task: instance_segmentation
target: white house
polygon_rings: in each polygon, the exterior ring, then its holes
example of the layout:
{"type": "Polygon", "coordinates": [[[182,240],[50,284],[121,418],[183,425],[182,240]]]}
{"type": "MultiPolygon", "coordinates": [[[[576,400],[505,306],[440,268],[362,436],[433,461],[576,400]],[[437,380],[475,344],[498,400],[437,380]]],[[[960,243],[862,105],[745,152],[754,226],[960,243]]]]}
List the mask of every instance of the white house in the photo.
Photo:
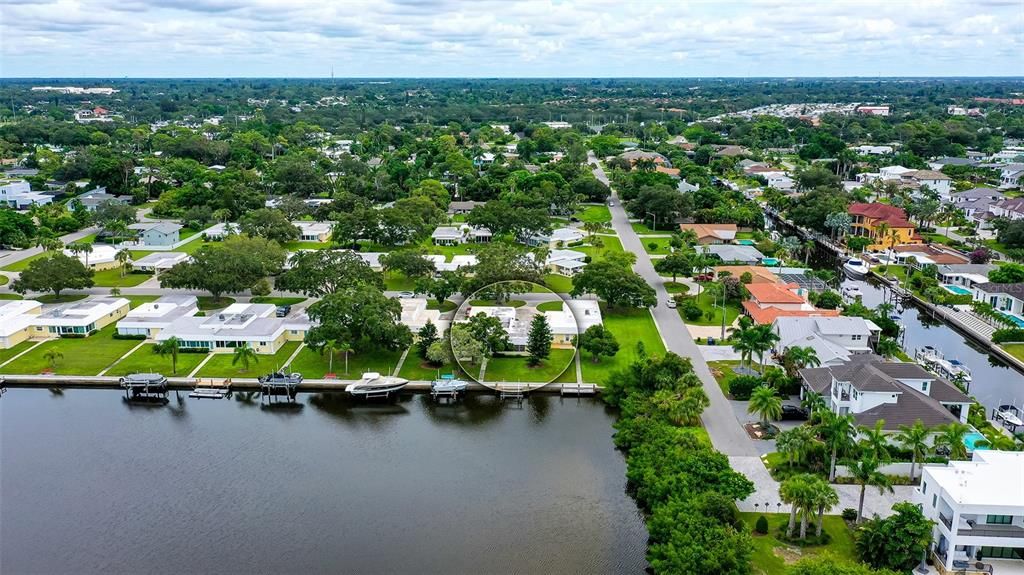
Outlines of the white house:
{"type": "Polygon", "coordinates": [[[914,502],[920,505],[926,518],[932,521],[931,557],[948,572],[975,571],[975,563],[979,561],[986,565],[981,571],[1011,573],[1024,571],[1024,452],[1011,452],[988,450],[975,450],[970,461],[951,461],[946,465],[927,465],[923,467],[921,483],[914,493],[914,502]]]}
{"type": "Polygon", "coordinates": [[[330,239],[333,227],[333,222],[296,221],[295,221],[291,222],[300,230],[300,241],[325,243],[330,239]]]}
{"type": "Polygon", "coordinates": [[[69,257],[75,258],[91,269],[98,271],[115,268],[121,264],[117,260],[117,254],[120,250],[113,246],[108,244],[91,244],[91,251],[87,252],[75,253],[66,247],[62,252],[69,257]]]}
{"type": "Polygon", "coordinates": [[[572,277],[586,266],[586,261],[587,256],[585,253],[573,250],[553,249],[548,253],[545,264],[550,272],[567,277],[572,277]]]}
{"type": "MultiPolygon", "coordinates": [[[[972,292],[973,300],[981,301],[990,305],[997,310],[1018,318],[1024,317],[1024,284],[1020,283],[1005,284],[987,282],[974,285],[972,292]]],[[[1024,326],[1024,320],[1020,321],[1024,326]]]]}
{"type": "Polygon", "coordinates": [[[122,335],[141,335],[151,338],[179,318],[194,316],[198,311],[198,301],[195,296],[185,295],[165,295],[154,301],[142,304],[128,312],[126,316],[117,323],[117,332],[122,335]]]}
{"type": "Polygon", "coordinates": [[[874,354],[855,354],[846,362],[839,365],[804,369],[799,372],[804,382],[802,392],[811,391],[821,394],[830,410],[840,415],[853,414],[856,425],[870,427],[882,420],[885,432],[897,432],[900,425],[912,425],[919,419],[928,427],[935,427],[957,421],[965,423],[972,400],[947,381],[926,370],[916,363],[889,362],[874,354]]]}
{"type": "Polygon", "coordinates": [[[415,333],[422,328],[429,322],[435,325],[439,334],[444,333],[448,326],[448,322],[442,322],[440,318],[441,312],[435,309],[434,310],[428,309],[428,300],[424,298],[404,298],[399,300],[402,307],[400,322],[415,333]]]}
{"type": "Polygon", "coordinates": [[[526,239],[524,243],[531,246],[546,246],[550,248],[558,248],[579,242],[584,239],[584,234],[576,229],[563,227],[555,229],[549,232],[539,233],[533,235],[526,239]]]}
{"type": "Polygon", "coordinates": [[[913,170],[915,171],[906,172],[901,175],[901,181],[905,184],[913,185],[917,187],[926,186],[931,190],[938,193],[941,199],[949,201],[952,188],[952,179],[941,172],[930,170],[913,170]]]}
{"type": "Polygon", "coordinates": [[[29,182],[22,180],[0,180],[0,203],[12,208],[20,210],[26,209],[34,205],[43,205],[51,203],[54,198],[50,195],[32,191],[29,182]]]}
{"type": "Polygon", "coordinates": [[[969,289],[973,289],[976,285],[988,283],[988,274],[997,267],[992,264],[939,264],[937,267],[937,275],[940,283],[945,284],[959,286],[969,289]]]}
{"type": "Polygon", "coordinates": [[[881,328],[869,320],[857,317],[779,316],[772,324],[772,329],[780,338],[775,351],[780,354],[791,347],[809,347],[813,349],[822,366],[830,366],[839,365],[847,361],[854,355],[872,352],[872,347],[881,332],[881,328]]]}
{"type": "Polygon", "coordinates": [[[481,227],[472,227],[466,224],[456,226],[439,226],[431,233],[431,238],[434,245],[442,245],[451,246],[469,242],[476,243],[483,243],[491,241],[492,237],[492,233],[489,229],[481,227]]]}
{"type": "Polygon", "coordinates": [[[1005,195],[994,188],[987,188],[979,187],[960,192],[954,193],[951,198],[952,203],[963,212],[966,217],[976,221],[981,222],[987,218],[983,217],[989,212],[989,206],[1001,200],[1005,199],[1005,195]]]}
{"type": "Polygon", "coordinates": [[[481,314],[499,319],[507,333],[514,350],[519,351],[525,350],[532,321],[535,316],[542,313],[547,320],[553,336],[552,345],[558,348],[572,347],[576,336],[591,326],[603,323],[598,301],[593,300],[564,300],[560,309],[541,312],[536,306],[543,302],[533,301],[529,304],[517,308],[506,306],[465,306],[455,321],[467,321],[471,317],[481,314]]]}
{"type": "Polygon", "coordinates": [[[1000,188],[1011,188],[1020,186],[1022,178],[1024,178],[1024,164],[1020,163],[1011,163],[1001,168],[1000,173],[1000,188]]]}
{"type": "Polygon", "coordinates": [[[235,303],[218,313],[207,316],[184,316],[172,321],[156,334],[156,341],[163,341],[176,336],[182,348],[207,350],[217,352],[232,352],[236,347],[248,346],[260,354],[274,354],[288,341],[302,341],[310,326],[310,319],[304,314],[282,318],[276,317],[277,305],[267,304],[235,303]]]}
{"type": "Polygon", "coordinates": [[[2,300],[0,304],[0,349],[8,349],[26,340],[32,336],[32,327],[41,310],[42,305],[38,302],[33,300],[2,300]]]}
{"type": "Polygon", "coordinates": [[[864,155],[884,155],[893,153],[894,149],[892,146],[880,145],[862,145],[851,148],[858,153],[864,155]]]}
{"type": "Polygon", "coordinates": [[[1008,198],[989,204],[988,211],[992,217],[1005,218],[1013,220],[1017,220],[1024,219],[1024,198],[1008,198]]]}
{"type": "Polygon", "coordinates": [[[152,273],[157,273],[169,269],[178,263],[189,261],[190,255],[183,252],[154,252],[132,262],[132,266],[135,270],[152,273]]]}
{"type": "Polygon", "coordinates": [[[33,325],[33,337],[64,336],[68,335],[84,337],[124,317],[129,312],[130,302],[126,298],[95,297],[46,309],[35,318],[33,325]]]}
{"type": "Polygon", "coordinates": [[[237,224],[221,222],[223,223],[217,223],[203,231],[203,235],[210,240],[223,240],[226,236],[240,233],[240,230],[237,224]]]}

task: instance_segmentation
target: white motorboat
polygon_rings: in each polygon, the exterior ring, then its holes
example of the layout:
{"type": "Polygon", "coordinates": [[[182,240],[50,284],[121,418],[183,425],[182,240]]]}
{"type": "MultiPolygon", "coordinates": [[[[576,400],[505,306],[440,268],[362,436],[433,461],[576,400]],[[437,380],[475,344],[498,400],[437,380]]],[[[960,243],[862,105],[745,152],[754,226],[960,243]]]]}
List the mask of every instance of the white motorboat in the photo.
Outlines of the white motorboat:
{"type": "Polygon", "coordinates": [[[393,394],[397,393],[409,383],[409,380],[403,378],[391,376],[385,376],[376,372],[363,373],[360,380],[347,386],[345,391],[355,397],[364,398],[386,398],[393,394]]]}
{"type": "Polygon", "coordinates": [[[843,269],[847,276],[853,279],[863,279],[869,271],[869,266],[865,261],[859,258],[849,258],[843,265],[843,269]]]}
{"type": "Polygon", "coordinates": [[[456,394],[466,391],[468,385],[468,381],[456,379],[453,375],[445,375],[431,382],[431,389],[434,394],[456,394]]]}
{"type": "Polygon", "coordinates": [[[969,387],[972,380],[971,373],[967,367],[957,359],[946,359],[940,351],[931,346],[927,346],[915,350],[915,360],[935,372],[939,375],[955,382],[961,380],[965,387],[969,387]]]}
{"type": "Polygon", "coordinates": [[[1004,425],[1015,427],[1024,425],[1024,421],[1021,419],[1019,409],[1015,406],[1007,404],[1008,405],[1000,405],[995,415],[995,419],[1001,420],[1004,425]]]}

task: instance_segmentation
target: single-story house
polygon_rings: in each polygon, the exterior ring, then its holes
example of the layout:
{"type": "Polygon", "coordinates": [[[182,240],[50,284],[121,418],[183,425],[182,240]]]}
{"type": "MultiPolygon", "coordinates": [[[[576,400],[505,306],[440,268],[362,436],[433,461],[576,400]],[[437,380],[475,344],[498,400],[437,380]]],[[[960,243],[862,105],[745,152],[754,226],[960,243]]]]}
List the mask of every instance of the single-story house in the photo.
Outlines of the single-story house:
{"type": "Polygon", "coordinates": [[[439,226],[431,233],[431,238],[434,245],[442,245],[451,246],[466,243],[483,243],[490,242],[492,238],[492,234],[489,229],[482,227],[473,227],[466,224],[456,226],[439,226]]]}
{"type": "Polygon", "coordinates": [[[755,264],[760,262],[765,256],[753,246],[725,244],[712,244],[700,246],[704,253],[716,256],[723,262],[728,263],[755,264]]]}
{"type": "Polygon", "coordinates": [[[1014,316],[1024,325],[1024,283],[998,283],[987,282],[974,285],[971,295],[975,301],[979,301],[989,304],[995,309],[1014,316]]]}
{"type": "Polygon", "coordinates": [[[686,223],[678,225],[681,232],[692,231],[697,235],[697,243],[702,245],[730,243],[735,240],[738,229],[736,224],[729,224],[725,223],[717,224],[708,224],[686,223]]]}
{"type": "Polygon", "coordinates": [[[138,243],[143,246],[150,247],[167,247],[172,246],[180,240],[179,233],[183,226],[179,224],[170,222],[143,222],[129,225],[129,229],[137,232],[138,243]]]}
{"type": "Polygon", "coordinates": [[[299,229],[300,235],[299,240],[306,242],[315,242],[324,243],[330,240],[333,228],[333,222],[297,221],[293,221],[292,224],[299,229]]]}
{"type": "Polygon", "coordinates": [[[223,240],[226,236],[240,233],[240,229],[237,224],[221,222],[222,223],[217,223],[203,231],[203,236],[210,240],[223,240]]]}
{"type": "Polygon", "coordinates": [[[97,188],[77,196],[74,200],[81,203],[88,211],[93,212],[101,205],[105,203],[111,203],[123,205],[128,205],[131,201],[131,196],[115,196],[106,192],[106,188],[97,188]]]}
{"type": "Polygon", "coordinates": [[[183,252],[154,252],[132,262],[132,268],[135,270],[152,273],[158,273],[164,270],[169,269],[178,263],[188,261],[190,255],[183,252]]]}
{"type": "Polygon", "coordinates": [[[68,256],[79,260],[86,266],[96,271],[100,271],[119,267],[121,263],[117,261],[117,253],[120,251],[115,247],[108,244],[91,244],[92,251],[87,252],[76,253],[67,248],[63,249],[63,253],[68,256]]]}
{"type": "Polygon", "coordinates": [[[435,325],[439,333],[444,333],[448,326],[448,321],[442,322],[440,318],[441,312],[435,309],[434,310],[428,309],[428,300],[424,298],[405,298],[399,300],[402,307],[400,323],[406,326],[415,333],[422,328],[429,322],[435,325]]]}
{"type": "Polygon", "coordinates": [[[486,202],[468,201],[451,201],[448,206],[447,213],[450,215],[460,215],[467,214],[472,211],[475,207],[484,205],[486,202]]]}
{"type": "Polygon", "coordinates": [[[883,421],[883,430],[890,433],[898,432],[901,425],[913,425],[918,419],[928,427],[935,427],[959,421],[965,424],[972,400],[947,381],[926,370],[916,363],[888,362],[874,354],[851,355],[850,360],[842,364],[801,370],[802,392],[811,391],[821,394],[830,410],[840,415],[853,414],[857,426],[873,427],[876,422],[883,421]]]}
{"type": "Polygon", "coordinates": [[[94,297],[83,300],[53,307],[44,310],[34,319],[32,337],[38,338],[65,335],[73,335],[86,336],[124,317],[130,309],[130,301],[124,298],[104,297],[94,297]]]}
{"type": "Polygon", "coordinates": [[[555,274],[567,277],[572,277],[586,266],[586,262],[587,254],[575,250],[553,249],[548,254],[545,264],[548,270],[555,274]]]}
{"type": "Polygon", "coordinates": [[[32,337],[32,327],[41,311],[42,304],[33,300],[0,300],[0,349],[8,349],[32,337]]]}
{"type": "Polygon", "coordinates": [[[716,278],[727,274],[733,277],[740,278],[747,273],[751,274],[752,283],[769,283],[774,284],[780,282],[780,278],[768,268],[763,266],[736,265],[713,266],[713,272],[716,278]]]}
{"type": "Polygon", "coordinates": [[[555,229],[549,232],[538,233],[533,235],[526,239],[525,244],[532,246],[546,246],[550,248],[559,248],[571,245],[584,239],[584,234],[576,229],[563,227],[555,229]]]}
{"type": "Polygon", "coordinates": [[[251,347],[259,354],[275,354],[287,341],[302,341],[310,326],[310,319],[303,313],[283,318],[276,317],[277,306],[270,304],[234,303],[218,313],[207,316],[182,316],[167,325],[156,334],[156,341],[164,341],[175,336],[183,349],[197,349],[218,352],[231,352],[235,348],[245,346],[251,347]]]}
{"type": "Polygon", "coordinates": [[[117,323],[117,332],[122,335],[144,335],[151,338],[179,318],[195,316],[198,311],[198,301],[195,296],[185,295],[165,295],[152,302],[142,304],[128,312],[126,316],[117,323]]]}
{"type": "Polygon", "coordinates": [[[949,284],[961,286],[970,289],[976,285],[988,282],[988,274],[998,266],[991,264],[940,264],[937,267],[939,281],[944,284],[949,284]]]}

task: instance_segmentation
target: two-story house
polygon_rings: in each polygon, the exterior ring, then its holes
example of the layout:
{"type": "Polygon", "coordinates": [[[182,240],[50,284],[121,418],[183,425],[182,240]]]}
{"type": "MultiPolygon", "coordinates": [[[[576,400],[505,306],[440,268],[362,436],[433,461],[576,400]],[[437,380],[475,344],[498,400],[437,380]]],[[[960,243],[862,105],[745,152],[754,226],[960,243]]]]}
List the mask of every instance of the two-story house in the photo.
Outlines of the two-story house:
{"type": "Polygon", "coordinates": [[[871,353],[881,331],[880,327],[868,320],[858,317],[804,317],[782,316],[776,318],[772,324],[772,329],[780,338],[774,351],[779,355],[792,347],[809,347],[814,350],[821,366],[835,366],[847,362],[853,355],[871,353]]]}
{"type": "Polygon", "coordinates": [[[818,309],[809,302],[807,290],[795,284],[750,283],[746,287],[751,297],[742,304],[745,313],[757,324],[772,324],[777,318],[785,316],[796,317],[827,316],[839,316],[839,310],[818,309]]]}
{"type": "Polygon", "coordinates": [[[901,425],[910,425],[919,420],[931,428],[957,421],[965,423],[972,400],[949,382],[926,370],[916,363],[889,362],[874,354],[851,355],[850,360],[840,365],[804,369],[800,371],[802,382],[802,394],[811,391],[821,394],[830,410],[840,415],[853,414],[856,424],[870,427],[882,420],[885,432],[896,433],[901,425]]]}
{"type": "Polygon", "coordinates": [[[876,203],[853,203],[848,207],[848,212],[852,219],[849,235],[871,238],[872,242],[866,249],[877,251],[890,248],[895,245],[923,243],[923,239],[917,234],[915,226],[908,221],[906,213],[903,209],[888,204],[876,203]]]}
{"type": "Polygon", "coordinates": [[[923,468],[920,486],[915,489],[914,500],[920,506],[925,517],[934,523],[932,528],[931,557],[942,573],[974,572],[1005,573],[1024,572],[1024,453],[988,450],[976,450],[971,461],[952,461],[945,465],[927,465],[923,468]],[[983,564],[980,570],[975,565],[979,562],[983,564]]]}

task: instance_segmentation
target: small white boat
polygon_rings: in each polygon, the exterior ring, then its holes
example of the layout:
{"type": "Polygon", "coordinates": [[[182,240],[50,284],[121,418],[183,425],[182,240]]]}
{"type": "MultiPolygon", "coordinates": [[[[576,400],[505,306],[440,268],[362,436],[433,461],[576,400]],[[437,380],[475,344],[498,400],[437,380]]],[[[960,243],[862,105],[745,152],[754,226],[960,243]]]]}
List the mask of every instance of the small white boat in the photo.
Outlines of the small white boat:
{"type": "Polygon", "coordinates": [[[946,359],[940,351],[931,346],[926,346],[915,351],[915,360],[943,377],[952,380],[960,379],[968,387],[972,380],[971,373],[969,369],[957,359],[946,359]]]}
{"type": "Polygon", "coordinates": [[[1001,420],[1005,425],[1014,427],[1024,425],[1024,421],[1020,417],[1020,411],[1014,405],[1000,405],[995,415],[995,419],[1001,420]]]}
{"type": "Polygon", "coordinates": [[[847,276],[856,279],[863,279],[869,271],[869,267],[865,261],[859,258],[849,258],[843,265],[843,269],[847,276]]]}
{"type": "Polygon", "coordinates": [[[348,385],[345,390],[354,397],[365,398],[386,398],[393,394],[397,393],[408,384],[409,380],[403,378],[391,376],[384,376],[376,372],[368,372],[362,374],[361,378],[358,382],[348,385]]]}
{"type": "Polygon", "coordinates": [[[847,285],[842,288],[842,295],[850,299],[854,299],[858,298],[863,297],[863,294],[859,287],[855,285],[847,285]]]}
{"type": "Polygon", "coordinates": [[[463,392],[467,389],[468,385],[467,381],[456,379],[451,375],[445,375],[431,382],[431,389],[434,394],[455,394],[463,392]]]}

